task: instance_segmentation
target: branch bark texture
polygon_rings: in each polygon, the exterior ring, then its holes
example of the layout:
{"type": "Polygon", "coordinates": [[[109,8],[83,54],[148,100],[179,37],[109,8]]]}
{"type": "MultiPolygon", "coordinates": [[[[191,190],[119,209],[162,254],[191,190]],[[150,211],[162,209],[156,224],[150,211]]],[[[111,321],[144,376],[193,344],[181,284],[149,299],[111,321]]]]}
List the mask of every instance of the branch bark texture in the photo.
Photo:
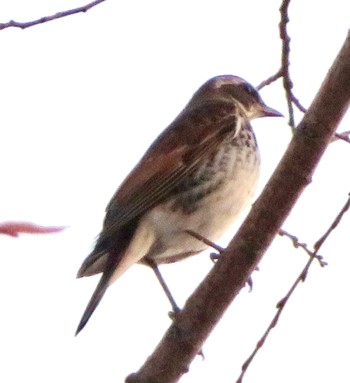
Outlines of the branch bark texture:
{"type": "Polygon", "coordinates": [[[310,183],[313,172],[332,138],[337,127],[349,106],[350,100],[350,32],[312,104],[299,125],[285,154],[272,177],[239,230],[211,271],[188,300],[184,308],[178,315],[153,353],[137,373],[132,374],[126,379],[126,383],[176,383],[188,370],[191,362],[200,350],[203,343],[255,268],[304,189],[310,183]]]}

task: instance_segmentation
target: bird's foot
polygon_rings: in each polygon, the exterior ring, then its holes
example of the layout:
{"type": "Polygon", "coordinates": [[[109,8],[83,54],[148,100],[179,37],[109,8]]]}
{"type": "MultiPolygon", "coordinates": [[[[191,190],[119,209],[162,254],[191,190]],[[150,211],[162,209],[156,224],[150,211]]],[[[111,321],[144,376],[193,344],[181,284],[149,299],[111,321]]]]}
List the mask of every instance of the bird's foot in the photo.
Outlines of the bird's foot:
{"type": "Polygon", "coordinates": [[[173,321],[177,321],[176,320],[178,316],[181,311],[181,309],[177,306],[172,308],[172,311],[169,311],[168,314],[169,318],[173,321]]]}
{"type": "Polygon", "coordinates": [[[210,253],[210,259],[214,264],[222,255],[220,253],[210,253]]]}
{"type": "MultiPolygon", "coordinates": [[[[177,306],[172,308],[174,309],[168,313],[169,318],[173,321],[176,322],[177,319],[181,311],[181,309],[177,306]]],[[[202,349],[200,349],[197,354],[197,355],[202,357],[202,360],[206,359],[205,358],[204,354],[202,349]]]]}

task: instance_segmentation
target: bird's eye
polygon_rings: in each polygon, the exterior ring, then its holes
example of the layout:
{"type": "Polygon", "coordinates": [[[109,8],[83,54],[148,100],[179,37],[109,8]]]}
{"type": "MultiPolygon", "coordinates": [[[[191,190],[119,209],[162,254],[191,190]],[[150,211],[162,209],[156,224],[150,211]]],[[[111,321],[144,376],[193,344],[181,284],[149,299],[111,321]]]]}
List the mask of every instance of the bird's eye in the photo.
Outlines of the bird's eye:
{"type": "Polygon", "coordinates": [[[257,93],[255,89],[252,85],[248,84],[246,84],[245,87],[246,91],[251,95],[256,95],[256,93],[257,93]]]}

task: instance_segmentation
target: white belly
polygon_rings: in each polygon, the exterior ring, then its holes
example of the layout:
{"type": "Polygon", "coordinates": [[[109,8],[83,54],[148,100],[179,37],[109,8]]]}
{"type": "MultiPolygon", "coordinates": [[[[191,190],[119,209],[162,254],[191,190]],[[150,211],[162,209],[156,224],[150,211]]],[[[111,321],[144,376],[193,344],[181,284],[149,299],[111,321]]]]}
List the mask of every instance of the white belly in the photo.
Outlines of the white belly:
{"type": "Polygon", "coordinates": [[[196,210],[190,213],[179,210],[172,211],[173,200],[158,206],[151,210],[142,220],[142,226],[146,225],[155,235],[156,242],[148,255],[158,263],[164,263],[172,262],[172,258],[181,258],[181,253],[194,253],[202,251],[208,247],[205,244],[189,235],[185,230],[191,230],[214,242],[218,241],[222,236],[231,226],[246,207],[250,205],[256,188],[259,172],[259,157],[258,152],[251,162],[242,166],[242,161],[234,162],[231,171],[232,176],[229,182],[225,182],[217,189],[200,200],[197,204],[196,210]]]}

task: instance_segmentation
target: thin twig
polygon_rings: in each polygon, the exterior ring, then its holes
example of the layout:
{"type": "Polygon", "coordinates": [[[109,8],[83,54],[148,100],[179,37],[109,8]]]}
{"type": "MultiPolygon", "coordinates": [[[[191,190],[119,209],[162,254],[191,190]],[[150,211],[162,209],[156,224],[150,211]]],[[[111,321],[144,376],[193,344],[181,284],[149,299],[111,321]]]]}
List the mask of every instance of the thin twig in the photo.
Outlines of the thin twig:
{"type": "Polygon", "coordinates": [[[257,90],[261,90],[264,87],[271,84],[272,83],[276,81],[280,78],[281,78],[283,74],[281,69],[279,69],[276,73],[260,83],[256,88],[257,90]]]}
{"type": "Polygon", "coordinates": [[[39,19],[27,22],[19,22],[12,20],[6,23],[0,23],[0,30],[7,29],[5,28],[15,27],[23,29],[37,25],[57,19],[61,18],[82,12],[85,12],[103,2],[107,0],[95,0],[90,3],[80,7],[73,9],[56,13],[52,15],[39,18],[39,19]]]}
{"type": "Polygon", "coordinates": [[[350,131],[344,131],[346,132],[339,133],[335,133],[335,134],[333,138],[332,142],[337,141],[339,139],[344,141],[348,143],[350,143],[350,131]]]}
{"type": "Polygon", "coordinates": [[[307,109],[305,108],[294,94],[292,90],[293,86],[289,69],[290,65],[290,43],[291,39],[287,31],[287,25],[289,21],[288,10],[291,0],[284,0],[280,8],[281,20],[279,26],[280,33],[280,37],[282,41],[282,46],[281,69],[283,80],[283,84],[286,94],[286,98],[288,107],[289,115],[289,124],[292,128],[296,128],[295,127],[293,104],[302,112],[305,113],[307,109]]]}
{"type": "Polygon", "coordinates": [[[293,86],[293,82],[292,82],[289,69],[290,65],[290,43],[291,39],[287,31],[287,25],[289,21],[288,12],[288,8],[290,4],[291,0],[283,0],[280,9],[281,17],[279,25],[280,38],[282,42],[281,67],[276,73],[260,83],[257,87],[258,91],[259,90],[268,85],[269,85],[280,78],[282,78],[283,82],[283,86],[285,90],[288,111],[289,119],[289,124],[294,130],[295,126],[294,110],[293,105],[295,105],[302,113],[306,113],[306,109],[294,94],[292,90],[293,86]]]}
{"type": "Polygon", "coordinates": [[[292,98],[292,92],[293,84],[290,77],[289,69],[290,61],[289,63],[290,49],[290,38],[287,32],[287,25],[289,21],[288,12],[288,7],[291,0],[284,0],[280,8],[281,20],[279,24],[280,36],[282,44],[281,70],[283,74],[283,85],[285,90],[288,109],[289,119],[289,124],[294,130],[295,125],[293,105],[292,98]]]}
{"type": "Polygon", "coordinates": [[[278,234],[281,236],[285,236],[289,238],[292,242],[294,247],[297,248],[302,248],[309,256],[314,257],[318,260],[321,267],[327,266],[327,262],[324,261],[322,256],[320,255],[315,255],[313,251],[308,248],[306,243],[303,243],[299,241],[298,237],[295,236],[289,233],[283,229],[280,229],[278,234]]]}
{"type": "Polygon", "coordinates": [[[349,197],[346,203],[333,222],[326,232],[314,245],[314,252],[317,252],[323,244],[333,230],[337,227],[341,220],[343,216],[348,210],[350,207],[350,194],[349,192],[349,197]]]}
{"type": "Polygon", "coordinates": [[[303,113],[306,113],[307,110],[300,102],[296,97],[292,91],[291,92],[291,100],[296,107],[303,113]]]}
{"type": "Polygon", "coordinates": [[[337,227],[346,211],[348,211],[350,204],[350,192],[348,199],[343,207],[332,223],[327,231],[320,238],[314,245],[314,250],[308,261],[303,269],[285,296],[276,304],[277,311],[263,335],[258,342],[254,350],[251,354],[243,364],[241,373],[236,382],[237,383],[241,383],[244,376],[250,364],[259,350],[264,344],[268,336],[271,331],[277,324],[280,316],[283,310],[299,283],[303,282],[305,281],[310,267],[312,263],[317,257],[317,253],[318,251],[327,239],[333,230],[337,227]]]}

